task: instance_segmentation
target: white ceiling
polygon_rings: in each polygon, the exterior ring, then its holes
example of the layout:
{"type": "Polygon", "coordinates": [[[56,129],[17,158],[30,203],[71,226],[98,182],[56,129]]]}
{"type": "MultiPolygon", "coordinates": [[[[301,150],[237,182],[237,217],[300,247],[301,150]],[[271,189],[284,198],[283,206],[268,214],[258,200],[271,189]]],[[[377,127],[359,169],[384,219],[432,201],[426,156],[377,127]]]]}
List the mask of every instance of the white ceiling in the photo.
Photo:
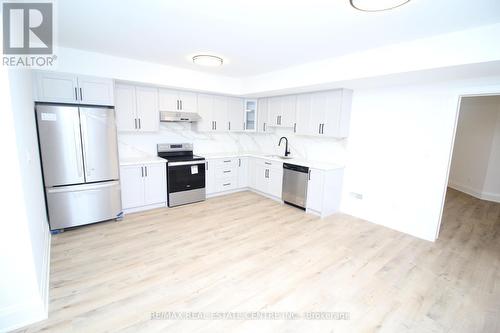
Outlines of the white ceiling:
{"type": "Polygon", "coordinates": [[[411,0],[409,4],[394,10],[378,13],[366,13],[354,10],[349,4],[349,0],[309,0],[305,1],[287,0],[151,0],[147,1],[127,0],[66,0],[57,2],[58,28],[58,39],[61,46],[87,50],[168,65],[204,71],[216,74],[238,77],[250,76],[372,48],[500,22],[500,0],[411,0]],[[221,68],[203,68],[190,63],[190,56],[206,52],[221,56],[227,61],[221,68]]]}

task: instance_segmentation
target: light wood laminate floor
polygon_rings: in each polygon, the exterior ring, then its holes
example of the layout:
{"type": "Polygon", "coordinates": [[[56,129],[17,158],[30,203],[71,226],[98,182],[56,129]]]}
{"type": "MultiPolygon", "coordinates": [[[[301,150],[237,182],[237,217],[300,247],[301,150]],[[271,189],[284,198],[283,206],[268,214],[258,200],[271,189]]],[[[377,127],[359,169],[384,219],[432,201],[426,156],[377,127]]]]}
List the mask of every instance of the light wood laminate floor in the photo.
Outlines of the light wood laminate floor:
{"type": "Polygon", "coordinates": [[[374,332],[500,332],[500,205],[479,200],[449,189],[440,239],[434,244],[350,216],[339,214],[324,220],[249,192],[242,192],[191,205],[128,215],[123,221],[98,224],[55,235],[52,240],[49,319],[20,331],[86,332],[374,332]],[[151,320],[151,313],[171,311],[281,311],[302,313],[310,311],[349,312],[349,320],[280,320],[268,321],[246,320],[151,320]]]}

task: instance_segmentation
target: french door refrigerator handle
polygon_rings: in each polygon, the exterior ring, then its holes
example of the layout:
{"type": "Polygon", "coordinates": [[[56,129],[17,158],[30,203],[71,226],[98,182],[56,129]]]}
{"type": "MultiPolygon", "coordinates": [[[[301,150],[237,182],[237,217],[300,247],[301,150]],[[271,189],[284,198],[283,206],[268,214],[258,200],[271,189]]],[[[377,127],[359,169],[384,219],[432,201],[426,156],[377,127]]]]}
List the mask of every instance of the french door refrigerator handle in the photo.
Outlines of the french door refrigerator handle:
{"type": "Polygon", "coordinates": [[[80,127],[78,121],[74,121],[73,134],[74,132],[74,142],[75,146],[76,160],[78,164],[77,171],[79,176],[81,177],[83,172],[83,171],[82,150],[80,138],[80,127]]]}
{"type": "Polygon", "coordinates": [[[85,114],[86,113],[79,110],[81,126],[82,144],[83,151],[84,167],[86,171],[86,176],[91,176],[90,167],[87,154],[88,144],[88,136],[87,119],[85,114]]]}

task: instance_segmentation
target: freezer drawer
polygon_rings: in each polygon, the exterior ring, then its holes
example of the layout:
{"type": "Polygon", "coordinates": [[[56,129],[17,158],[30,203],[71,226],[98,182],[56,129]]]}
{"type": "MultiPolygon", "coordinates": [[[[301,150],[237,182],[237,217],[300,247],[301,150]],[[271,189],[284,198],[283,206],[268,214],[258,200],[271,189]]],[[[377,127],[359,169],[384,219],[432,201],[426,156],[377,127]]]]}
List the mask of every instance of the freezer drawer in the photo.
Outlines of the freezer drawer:
{"type": "Polygon", "coordinates": [[[50,226],[51,230],[67,228],[116,218],[122,211],[120,195],[120,183],[116,181],[102,183],[81,185],[52,188],[47,188],[46,191],[50,226]]]}

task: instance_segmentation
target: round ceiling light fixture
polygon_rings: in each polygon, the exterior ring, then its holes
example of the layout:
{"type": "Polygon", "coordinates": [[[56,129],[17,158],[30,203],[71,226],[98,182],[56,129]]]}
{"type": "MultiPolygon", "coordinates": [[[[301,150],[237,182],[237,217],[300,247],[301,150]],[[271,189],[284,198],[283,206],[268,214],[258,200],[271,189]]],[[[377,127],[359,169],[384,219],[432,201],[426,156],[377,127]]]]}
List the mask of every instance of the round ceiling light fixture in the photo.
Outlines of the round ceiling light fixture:
{"type": "Polygon", "coordinates": [[[193,56],[192,60],[195,64],[203,66],[207,66],[214,67],[222,66],[224,61],[221,57],[219,57],[212,55],[195,55],[197,56],[193,56]]]}
{"type": "Polygon", "coordinates": [[[411,0],[350,0],[351,6],[356,9],[362,11],[371,12],[375,12],[389,10],[396,8],[408,3],[411,0]]]}

